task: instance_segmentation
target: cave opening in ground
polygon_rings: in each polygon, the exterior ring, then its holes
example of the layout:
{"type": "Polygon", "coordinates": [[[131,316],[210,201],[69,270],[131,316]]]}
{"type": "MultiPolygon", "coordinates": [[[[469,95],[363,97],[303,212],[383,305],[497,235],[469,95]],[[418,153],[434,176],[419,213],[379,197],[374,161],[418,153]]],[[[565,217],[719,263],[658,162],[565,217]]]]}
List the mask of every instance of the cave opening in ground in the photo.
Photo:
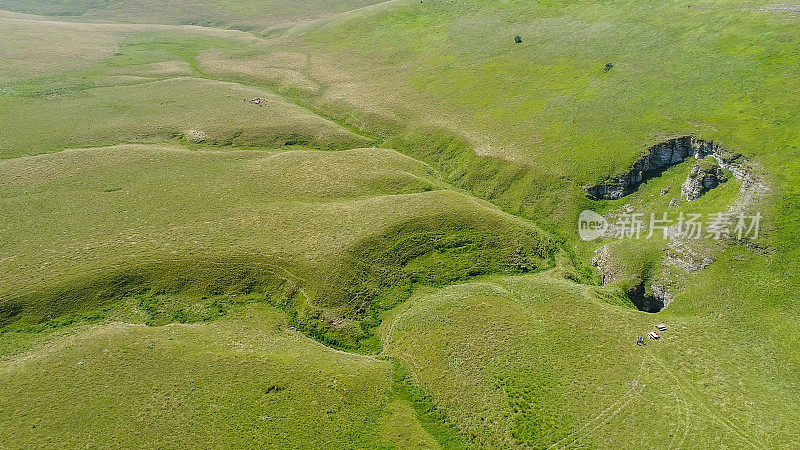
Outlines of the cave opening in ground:
{"type": "Polygon", "coordinates": [[[666,306],[665,300],[652,294],[648,294],[645,288],[645,284],[641,283],[634,288],[628,291],[628,296],[636,308],[641,311],[651,313],[656,313],[662,311],[666,306]]]}

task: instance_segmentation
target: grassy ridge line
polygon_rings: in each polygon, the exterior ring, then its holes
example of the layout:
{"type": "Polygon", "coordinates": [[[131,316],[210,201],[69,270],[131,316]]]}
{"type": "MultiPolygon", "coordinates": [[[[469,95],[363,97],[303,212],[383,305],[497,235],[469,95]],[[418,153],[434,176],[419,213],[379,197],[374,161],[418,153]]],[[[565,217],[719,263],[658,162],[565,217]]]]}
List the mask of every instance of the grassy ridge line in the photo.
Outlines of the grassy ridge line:
{"type": "Polygon", "coordinates": [[[10,176],[2,200],[9,224],[20,224],[20,233],[1,243],[13,250],[12,258],[2,261],[6,268],[2,307],[4,325],[26,327],[46,322],[61,323],[73,314],[95,315],[95,311],[136,296],[144,303],[161,303],[166,295],[204,297],[265,294],[292,311],[298,327],[329,345],[352,349],[365,343],[364,352],[380,348],[371,331],[380,321],[381,313],[404,299],[416,285],[437,286],[494,273],[521,273],[549,268],[556,245],[549,234],[486,203],[444,188],[427,166],[391,150],[366,149],[337,152],[291,151],[270,154],[263,151],[209,151],[129,145],[110,148],[70,151],[3,161],[10,176]],[[55,236],[48,223],[62,222],[60,234],[55,236]],[[274,273],[277,265],[294,274],[274,273]],[[294,194],[305,197],[301,203],[291,198],[294,194]],[[137,218],[134,225],[127,225],[129,216],[137,218]],[[34,248],[50,250],[28,254],[34,248]]]}
{"type": "Polygon", "coordinates": [[[317,92],[282,86],[279,81],[268,81],[244,74],[237,75],[230,73],[223,76],[201,65],[198,69],[202,77],[220,81],[233,82],[269,90],[273,93],[287,98],[310,112],[372,141],[373,145],[397,150],[413,158],[424,162],[443,174],[443,180],[455,188],[492,203],[511,214],[534,223],[563,238],[575,231],[562,225],[591,203],[577,186],[558,176],[544,174],[528,166],[491,156],[477,155],[474,144],[452,131],[441,127],[412,125],[387,115],[367,112],[342,101],[331,101],[327,96],[329,86],[322,80],[315,80],[322,88],[317,92]]]}
{"type": "MultiPolygon", "coordinates": [[[[276,88],[276,93],[289,97],[294,103],[302,105],[310,111],[362,135],[374,139],[378,146],[394,149],[410,157],[423,162],[442,174],[442,179],[457,190],[487,201],[506,212],[555,236],[559,243],[574,241],[575,228],[571,220],[582,210],[593,206],[593,202],[587,198],[577,185],[559,177],[549,177],[532,168],[495,157],[477,155],[473,144],[449,130],[441,128],[408,126],[392,118],[367,114],[341,102],[331,103],[325,100],[323,95],[311,96],[304,92],[293,92],[276,88]]],[[[572,263],[578,270],[579,277],[592,285],[597,282],[595,272],[586,261],[576,255],[570,246],[561,246],[572,263]]]]}
{"type": "MultiPolygon", "coordinates": [[[[368,139],[371,144],[378,147],[391,148],[384,145],[385,136],[380,134],[380,131],[375,132],[353,120],[354,112],[341,114],[330,108],[321,107],[319,103],[320,96],[311,94],[306,90],[282,88],[279,83],[268,83],[256,81],[253,77],[231,75],[226,76],[216,75],[208,70],[203,69],[199,63],[196,68],[199,77],[211,80],[236,83],[245,86],[268,90],[275,95],[286,98],[296,105],[319,117],[337,124],[355,134],[368,139]]],[[[196,61],[196,55],[192,58],[196,61]]]]}
{"type": "Polygon", "coordinates": [[[549,178],[528,167],[495,157],[477,155],[473,144],[449,130],[443,128],[410,126],[387,116],[370,114],[342,102],[331,102],[326,99],[324,89],[316,94],[303,90],[283,88],[279,85],[255,81],[251,76],[220,76],[200,69],[202,77],[219,81],[233,82],[269,90],[275,94],[288,98],[295,104],[360,136],[370,139],[373,145],[394,149],[412,158],[422,161],[442,173],[442,179],[455,189],[490,202],[508,213],[535,224],[554,234],[564,237],[575,230],[562,227],[565,218],[577,216],[577,212],[591,203],[577,186],[555,177],[549,178]],[[554,190],[562,194],[551,196],[554,190]],[[546,197],[553,198],[548,203],[546,197]]]}
{"type": "MultiPolygon", "coordinates": [[[[461,182],[462,186],[466,184],[473,186],[477,183],[483,183],[487,178],[489,183],[494,185],[485,197],[497,201],[497,195],[506,195],[516,184],[523,187],[531,185],[530,173],[520,168],[503,161],[498,161],[498,167],[486,168],[487,164],[478,157],[476,162],[464,157],[465,154],[471,156],[475,153],[468,144],[449,134],[436,130],[430,130],[423,132],[414,132],[412,139],[421,142],[432,140],[436,141],[425,155],[430,159],[435,159],[438,166],[446,167],[451,171],[461,171],[456,177],[470,177],[464,183],[462,178],[457,178],[456,182],[461,182]],[[504,171],[499,180],[494,181],[492,171],[504,171]],[[460,166],[472,164],[469,169],[461,169],[460,166]],[[443,135],[437,137],[437,132],[443,135]]],[[[195,53],[185,55],[200,76],[208,76],[197,69],[195,53]]],[[[423,145],[406,144],[407,152],[413,152],[423,145]]],[[[400,147],[409,140],[404,138],[396,138],[400,147]]],[[[349,126],[349,122],[345,119],[339,123],[349,126]]],[[[316,109],[306,106],[313,112],[319,114],[316,109]]],[[[226,78],[214,78],[222,81],[226,78]]],[[[381,121],[381,125],[385,125],[386,121],[381,121]]],[[[512,204],[516,200],[512,198],[512,204]]]]}
{"type": "MultiPolygon", "coordinates": [[[[69,137],[53,143],[44,141],[37,136],[17,137],[15,117],[10,115],[3,121],[9,128],[5,131],[7,142],[1,142],[4,158],[45,151],[54,144],[58,149],[117,144],[123,141],[158,141],[182,136],[190,142],[221,145],[258,146],[280,143],[277,138],[271,142],[247,132],[249,128],[258,129],[249,116],[255,115],[264,116],[262,122],[285,122],[284,117],[275,117],[270,109],[286,109],[285,116],[302,116],[299,124],[285,131],[287,142],[295,135],[299,142],[318,148],[351,148],[377,143],[376,138],[344,122],[336,124],[353,134],[349,140],[342,138],[339,143],[328,135],[329,143],[317,136],[304,136],[309,120],[297,112],[304,110],[322,121],[331,119],[303,102],[284,102],[285,96],[277,93],[265,83],[254,83],[245,77],[213,76],[203,69],[197,55],[210,49],[229,52],[241,52],[248,48],[244,43],[216,37],[197,37],[175,31],[156,31],[146,29],[123,37],[114,35],[119,42],[117,52],[101,63],[65,74],[11,83],[2,90],[6,112],[21,110],[45,132],[54,126],[39,119],[44,113],[48,117],[58,116],[64,108],[79,109],[83,114],[65,120],[75,122],[74,126],[66,130],[52,129],[52,135],[69,137]],[[161,128],[154,130],[137,129],[120,117],[120,110],[135,107],[161,128]],[[242,105],[225,98],[232,95],[238,99],[240,95],[266,97],[267,105],[263,108],[242,110],[242,105]],[[228,133],[216,132],[206,136],[186,136],[186,128],[220,127],[219,123],[228,123],[228,133]],[[205,119],[216,114],[202,105],[212,105],[218,110],[224,110],[244,125],[229,124],[230,120],[217,120],[214,124],[205,119]],[[162,99],[161,105],[180,112],[166,118],[150,103],[135,100],[141,97],[162,99]],[[203,80],[204,85],[188,91],[180,85],[192,77],[203,80]],[[139,76],[139,82],[129,82],[115,86],[115,76],[139,76]],[[104,129],[103,123],[110,117],[118,117],[115,131],[104,129]],[[77,96],[85,92],[101,94],[101,99],[83,100],[77,96]],[[185,72],[167,68],[180,64],[187,66],[185,72]],[[83,135],[75,129],[92,128],[92,134],[83,135]],[[154,87],[154,83],[165,83],[163,88],[154,87]],[[103,109],[102,115],[95,114],[97,109],[103,109]],[[227,136],[238,130],[241,135],[227,136]],[[274,96],[267,95],[264,91],[273,92],[274,96]]],[[[268,128],[260,134],[275,134],[268,128]]]]}
{"type": "MultiPolygon", "coordinates": [[[[697,134],[762,160],[775,159],[769,171],[784,170],[779,155],[796,154],[796,120],[791,102],[781,86],[796,92],[794,40],[790,17],[748,11],[735,4],[680,2],[673,4],[630,2],[563,4],[519,2],[477,2],[468,1],[415,3],[378,14],[370,14],[308,32],[305,41],[285,43],[319,62],[310,70],[319,78],[334,74],[328,90],[331,97],[347,98],[348,94],[364,109],[383,112],[387,117],[363,113],[364,123],[391,121],[391,113],[401,116],[407,130],[426,123],[443,123],[469,139],[484,132],[502,142],[490,151],[480,153],[511,158],[525,154],[535,167],[522,193],[499,194],[491,190],[515,187],[510,175],[494,182],[495,172],[471,181],[474,195],[492,199],[514,215],[521,209],[541,223],[575,240],[574,221],[588,203],[573,184],[622,172],[646,147],[674,134],[697,134]],[[512,43],[512,28],[527,37],[520,46],[512,43]],[[612,71],[602,72],[605,63],[614,62],[612,71]],[[675,21],[652,20],[664,16],[675,16],[675,21]]],[[[383,135],[403,134],[403,124],[383,135]]],[[[425,138],[416,143],[430,146],[425,138]]],[[[457,177],[458,170],[444,172],[457,177]]]]}
{"type": "Polygon", "coordinates": [[[6,296],[0,304],[0,325],[5,330],[25,329],[37,324],[56,321],[77,311],[87,314],[95,314],[128,297],[147,295],[158,296],[183,294],[200,298],[258,293],[273,296],[280,292],[286,297],[292,297],[298,288],[298,280],[285,269],[286,264],[265,263],[263,258],[256,258],[237,255],[227,259],[219,258],[212,260],[201,258],[168,260],[135,264],[120,268],[101,268],[46,287],[30,287],[27,293],[6,296]]]}
{"type": "MultiPolygon", "coordinates": [[[[340,260],[335,260],[333,269],[324,270],[316,283],[319,287],[318,296],[322,301],[321,306],[330,303],[336,305],[349,304],[361,319],[361,327],[374,351],[380,350],[380,344],[372,330],[382,322],[383,313],[407,299],[418,286],[441,286],[498,273],[521,273],[534,272],[551,267],[556,244],[544,233],[526,224],[502,224],[486,216],[458,215],[448,212],[422,216],[377,235],[368,237],[349,249],[340,260]]],[[[334,345],[363,345],[358,341],[351,344],[327,332],[317,337],[334,345]]],[[[310,321],[312,326],[318,322],[310,321]]]]}
{"type": "MultiPolygon", "coordinates": [[[[177,56],[184,58],[188,62],[191,67],[196,67],[196,63],[195,59],[197,52],[190,47],[186,50],[181,50],[177,56]]],[[[478,274],[485,273],[486,268],[470,269],[469,267],[465,267],[464,270],[471,270],[478,274]]],[[[524,270],[532,270],[540,266],[538,264],[529,264],[524,270]]],[[[454,276],[458,277],[460,275],[452,275],[456,272],[451,271],[451,274],[443,275],[446,277],[443,279],[453,279],[454,276]]],[[[361,306],[353,305],[362,309],[366,303],[369,303],[369,301],[362,301],[361,306]]],[[[344,298],[348,296],[348,294],[341,294],[336,297],[344,298]]],[[[376,294],[374,292],[365,294],[369,296],[373,296],[376,294]]],[[[198,68],[192,70],[198,70],[198,74],[202,76],[207,74],[200,73],[198,68]]],[[[218,78],[218,80],[225,80],[225,82],[229,82],[223,78],[218,78]]],[[[368,291],[374,291],[374,288],[368,288],[368,291]]],[[[145,41],[152,40],[152,38],[146,38],[145,41]]],[[[474,241],[469,245],[475,245],[474,241]]],[[[448,257],[452,259],[452,255],[448,257]]],[[[360,296],[364,294],[356,294],[360,296]]],[[[313,113],[317,111],[312,110],[313,113]]],[[[354,261],[358,259],[355,257],[354,261]]],[[[428,277],[428,278],[430,282],[430,277],[428,277]]],[[[169,80],[170,78],[164,79],[169,80]]],[[[373,243],[369,245],[374,245],[373,243]]],[[[352,279],[355,280],[355,278],[352,279]]]]}
{"type": "MultiPolygon", "coordinates": [[[[343,101],[330,101],[327,96],[329,87],[321,80],[316,80],[323,88],[317,92],[285,87],[279,82],[270,82],[243,74],[237,75],[229,73],[223,76],[201,66],[198,70],[204,78],[240,83],[250,86],[268,89],[275,94],[288,98],[295,104],[358,135],[371,139],[373,145],[393,149],[429,165],[442,175],[442,179],[455,189],[488,201],[504,211],[545,230],[557,237],[560,243],[574,240],[575,231],[571,221],[580,211],[594,205],[578,186],[558,176],[549,175],[531,167],[492,156],[477,155],[474,144],[450,130],[431,126],[409,125],[398,119],[381,114],[369,113],[343,101]]],[[[579,268],[577,276],[593,285],[597,282],[596,273],[584,259],[576,255],[571,247],[565,246],[566,255],[575,267],[579,268]]]]}
{"type": "MultiPolygon", "coordinates": [[[[539,176],[528,168],[498,158],[476,155],[474,146],[463,138],[443,128],[410,126],[396,119],[381,115],[370,114],[342,102],[330,102],[326,97],[326,87],[317,93],[280,86],[280,82],[271,82],[244,74],[238,76],[233,74],[222,75],[197,63],[199,50],[195,49],[185,57],[198,77],[221,82],[230,82],[250,87],[267,90],[278,96],[287,98],[294,104],[317,116],[330,121],[366,139],[373,145],[396,149],[416,159],[426,162],[444,173],[444,179],[456,188],[468,191],[471,195],[491,201],[507,212],[523,218],[535,219],[541,227],[541,220],[547,219],[545,223],[558,223],[560,219],[578,210],[578,206],[569,204],[553,218],[553,210],[541,211],[543,198],[553,189],[577,193],[578,189],[555,179],[541,181],[543,192],[523,192],[532,185],[534,175],[539,176]]],[[[550,231],[557,231],[552,227],[548,227],[550,231]]]]}
{"type": "Polygon", "coordinates": [[[4,119],[0,128],[3,132],[2,155],[5,159],[30,154],[58,151],[68,147],[79,148],[116,144],[120,142],[151,142],[182,138],[189,142],[236,146],[305,146],[331,149],[358,148],[369,144],[369,139],[358,136],[277,96],[270,95],[262,89],[256,89],[234,83],[188,77],[174,78],[127,86],[89,88],[83,92],[37,93],[34,98],[8,96],[4,102],[6,107],[0,114],[4,119]],[[248,105],[242,98],[266,98],[266,107],[248,105]],[[28,126],[36,126],[35,134],[25,135],[19,131],[23,125],[23,116],[28,126]],[[75,108],[81,111],[80,115],[64,116],[64,108],[75,108]],[[134,108],[140,113],[136,117],[125,113],[134,108]],[[220,120],[219,114],[227,114],[228,120],[220,120]],[[161,99],[161,104],[151,101],[150,97],[161,99]],[[216,106],[210,109],[203,105],[216,106]]]}
{"type": "MultiPolygon", "coordinates": [[[[473,147],[452,133],[439,129],[409,129],[400,122],[381,116],[366,115],[352,108],[344,108],[344,104],[333,104],[324,100],[324,91],[317,95],[311,95],[307,92],[281,88],[274,84],[259,82],[245,76],[225,76],[215,75],[197,64],[197,55],[202,47],[195,43],[178,39],[178,43],[185,49],[171,56],[157,55],[161,58],[176,57],[187,62],[197,76],[211,80],[236,83],[245,86],[267,89],[280,96],[289,98],[291,102],[324,119],[329,120],[376,145],[397,146],[407,154],[441,168],[446,173],[445,180],[462,189],[466,189],[473,195],[492,201],[514,215],[536,219],[538,223],[547,225],[560,222],[549,217],[551,210],[543,211],[540,205],[547,192],[531,193],[525,192],[531,185],[532,171],[503,161],[490,158],[475,157],[473,147]],[[526,206],[526,203],[538,203],[536,207],[526,206]]],[[[145,34],[143,38],[128,38],[132,43],[142,39],[146,42],[155,38],[145,34]]],[[[553,183],[547,181],[540,184],[545,191],[553,188],[553,183]]],[[[562,216],[567,216],[577,207],[565,208],[562,216]]],[[[568,186],[563,185],[557,189],[569,190],[568,186]]],[[[209,42],[202,45],[223,45],[209,42]]],[[[119,63],[109,63],[112,69],[119,63]]],[[[46,91],[36,95],[49,95],[46,91]]],[[[214,143],[210,138],[204,143],[214,143]]]]}
{"type": "MultiPolygon", "coordinates": [[[[240,294],[247,295],[266,290],[253,280],[254,267],[261,261],[250,261],[234,264],[230,261],[205,262],[201,264],[189,263],[184,260],[173,260],[163,263],[152,263],[135,271],[118,270],[116,274],[105,272],[100,279],[88,276],[81,280],[73,280],[52,292],[49,300],[35,299],[44,304],[51,315],[60,308],[75,306],[73,300],[85,301],[95,296],[93,303],[111,306],[129,296],[139,297],[140,306],[149,308],[154,297],[189,294],[193,296],[228,296],[240,294]],[[207,265],[213,270],[213,266],[225,265],[225,272],[211,276],[207,274],[201,277],[186,275],[176,276],[169,280],[155,280],[154,273],[163,278],[176,270],[183,271],[190,266],[192,271],[203,270],[197,267],[207,265]],[[232,266],[244,269],[248,274],[240,276],[230,273],[232,266]],[[198,285],[191,280],[201,278],[204,282],[198,285]],[[59,308],[50,308],[54,304],[58,304],[59,308]],[[96,287],[102,288],[91,292],[96,287]]],[[[412,404],[419,417],[423,418],[425,427],[445,446],[451,448],[454,443],[463,441],[458,431],[448,424],[442,415],[436,412],[430,401],[422,391],[412,385],[399,366],[394,373],[397,395],[412,404]]],[[[101,320],[104,314],[112,311],[102,310],[96,313],[86,312],[76,318],[81,321],[101,320]]],[[[16,322],[15,326],[4,328],[3,332],[20,332],[43,328],[16,322]]],[[[44,325],[57,327],[71,323],[73,318],[60,317],[44,325]]],[[[293,318],[288,323],[298,325],[296,310],[288,308],[293,318]]],[[[286,291],[280,298],[279,305],[293,296],[286,291]]],[[[16,305],[12,302],[2,304],[13,309],[16,305]]],[[[306,296],[301,289],[297,289],[295,295],[306,296]]],[[[184,322],[184,320],[174,317],[167,320],[184,322]]],[[[18,298],[19,303],[26,303],[27,298],[18,298]]],[[[274,282],[281,287],[279,279],[274,282]]],[[[271,272],[267,271],[260,278],[271,272]]]]}
{"type": "Polygon", "coordinates": [[[325,445],[379,447],[389,438],[378,424],[390,419],[409,432],[403,435],[410,440],[419,439],[411,430],[420,427],[412,416],[400,416],[388,406],[394,402],[390,362],[330,350],[290,329],[283,313],[262,303],[235,308],[230,315],[213,323],[151,327],[116,322],[88,327],[36,348],[0,366],[0,385],[9,392],[25,392],[31,395],[4,395],[0,404],[5,413],[1,419],[0,445],[14,447],[36,443],[38,447],[118,446],[122,447],[201,446],[216,448],[228,446],[317,447],[325,445]],[[95,420],[84,419],[102,410],[95,420]]]}
{"type": "MultiPolygon", "coordinates": [[[[305,280],[293,274],[289,260],[271,260],[263,255],[245,256],[240,252],[226,259],[219,256],[211,259],[198,256],[144,263],[116,265],[92,271],[55,284],[44,283],[7,296],[0,303],[0,325],[3,331],[21,331],[60,327],[80,321],[96,321],[108,316],[109,311],[131,297],[139,299],[140,304],[171,296],[205,299],[216,297],[256,296],[286,310],[293,324],[310,336],[331,347],[344,350],[373,353],[380,350],[380,344],[372,330],[382,322],[382,314],[407,298],[418,285],[440,286],[497,273],[531,272],[544,269],[552,265],[550,244],[539,235],[520,235],[513,239],[511,230],[500,239],[487,232],[479,233],[477,224],[467,225],[471,217],[455,219],[433,216],[430,228],[420,227],[424,219],[416,218],[411,225],[405,225],[355,244],[344,256],[305,280]],[[303,288],[311,288],[312,297],[303,288]]],[[[187,322],[177,315],[172,318],[179,322],[187,322]]]]}

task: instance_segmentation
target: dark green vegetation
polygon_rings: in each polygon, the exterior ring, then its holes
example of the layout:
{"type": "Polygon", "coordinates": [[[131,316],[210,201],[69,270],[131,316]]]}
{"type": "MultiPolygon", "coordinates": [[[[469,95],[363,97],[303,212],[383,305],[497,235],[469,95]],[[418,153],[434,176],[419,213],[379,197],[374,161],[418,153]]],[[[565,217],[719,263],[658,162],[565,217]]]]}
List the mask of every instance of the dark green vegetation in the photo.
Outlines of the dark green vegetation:
{"type": "Polygon", "coordinates": [[[651,447],[796,447],[800,441],[800,353],[797,349],[800,206],[800,124],[795,110],[800,94],[798,15],[758,2],[488,2],[484,1],[302,2],[112,2],[27,0],[1,3],[0,26],[0,319],[0,446],[90,446],[447,447],[624,447],[635,441],[651,447]],[[577,213],[587,207],[604,214],[757,211],[764,215],[759,239],[692,242],[692,253],[709,257],[709,266],[691,272],[669,262],[670,243],[662,239],[579,241],[576,230],[577,213]],[[623,200],[591,202],[581,188],[625,172],[646,147],[685,134],[719,143],[751,161],[765,188],[752,198],[739,191],[748,184],[734,178],[693,202],[674,201],[695,160],[688,159],[646,182],[623,200]],[[635,310],[633,294],[653,296],[653,281],[668,280],[673,303],[656,315],[635,310]],[[604,286],[591,263],[595,250],[608,243],[615,278],[604,286]],[[662,321],[669,326],[661,341],[637,348],[633,339],[662,321]]]}

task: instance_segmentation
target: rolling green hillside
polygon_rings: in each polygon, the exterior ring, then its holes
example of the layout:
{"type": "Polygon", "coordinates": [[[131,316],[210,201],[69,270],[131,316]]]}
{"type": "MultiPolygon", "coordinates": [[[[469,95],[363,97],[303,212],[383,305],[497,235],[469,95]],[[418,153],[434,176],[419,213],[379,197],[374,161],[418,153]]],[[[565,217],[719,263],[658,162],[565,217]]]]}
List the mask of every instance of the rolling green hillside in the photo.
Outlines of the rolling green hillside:
{"type": "MultiPolygon", "coordinates": [[[[331,82],[321,101],[369,112],[358,117],[366,127],[381,127],[385,120],[400,117],[403,128],[438,127],[467,140],[477,154],[517,163],[534,172],[510,199],[503,198],[504,192],[490,193],[514,208],[557,226],[582,208],[573,192],[563,186],[563,177],[571,181],[567,186],[593,183],[625,170],[645,148],[670,136],[693,134],[719,143],[737,152],[759,157],[776,173],[784,169],[781,163],[787,155],[797,156],[800,125],[793,108],[798,91],[797,15],[776,10],[761,12],[759,3],[735,2],[500,2],[434,1],[406,4],[316,26],[290,43],[306,50],[316,63],[309,69],[312,74],[331,82]],[[539,208],[547,208],[552,196],[531,196],[535,179],[555,189],[567,210],[566,214],[541,213],[539,208]],[[523,36],[523,43],[514,44],[513,35],[523,36]]],[[[486,180],[468,180],[472,189],[486,189],[486,180]]]]}
{"type": "Polygon", "coordinates": [[[31,326],[77,314],[94,314],[130,296],[139,296],[139,303],[170,303],[169,296],[183,294],[203,300],[212,295],[262,293],[300,315],[299,321],[333,344],[353,346],[368,330],[357,323],[402,299],[415,284],[439,285],[491,273],[527,272],[547,267],[555,245],[550,237],[538,228],[445,186],[428,166],[389,150],[361,149],[329,153],[318,151],[220,151],[161,146],[128,145],[104,148],[62,151],[56,154],[10,159],[0,163],[7,177],[2,198],[3,223],[15,232],[3,236],[2,322],[11,327],[31,326]]]}
{"type": "Polygon", "coordinates": [[[431,0],[419,1],[92,1],[0,0],[0,391],[0,447],[111,447],[426,448],[795,448],[800,444],[799,306],[800,126],[795,108],[800,100],[800,17],[796,6],[758,1],[599,2],[431,0]],[[612,222],[624,214],[758,213],[763,220],[758,238],[682,241],[614,238],[580,241],[576,224],[581,209],[593,209],[612,222]],[[718,162],[690,157],[654,173],[619,200],[592,200],[583,189],[625,174],[655,145],[682,135],[713,142],[735,163],[719,171],[726,181],[690,202],[681,191],[695,167],[713,171],[718,162]],[[638,347],[633,340],[664,323],[662,338],[638,347]],[[667,308],[646,313],[641,301],[659,296],[667,308]]]}
{"type": "Polygon", "coordinates": [[[213,446],[283,446],[292,441],[308,446],[336,445],[347,446],[356,441],[367,447],[398,443],[403,446],[435,442],[420,425],[404,397],[392,388],[392,365],[386,361],[330,350],[288,328],[284,314],[263,305],[253,305],[212,324],[153,327],[117,322],[81,328],[60,337],[57,343],[40,348],[22,358],[4,359],[0,382],[4,390],[26,392],[26,396],[4,396],[1,443],[16,446],[24,442],[45,446],[213,446]]]}
{"type": "Polygon", "coordinates": [[[42,1],[36,0],[15,1],[5,0],[0,5],[0,9],[54,17],[66,20],[75,20],[95,22],[144,23],[179,25],[192,25],[266,33],[289,28],[336,16],[352,10],[366,7],[380,0],[342,0],[324,1],[315,0],[293,1],[279,0],[259,1],[249,0],[233,2],[214,0],[199,2],[192,2],[185,0],[174,0],[162,1],[142,0],[104,1],[90,0],[42,1]]]}

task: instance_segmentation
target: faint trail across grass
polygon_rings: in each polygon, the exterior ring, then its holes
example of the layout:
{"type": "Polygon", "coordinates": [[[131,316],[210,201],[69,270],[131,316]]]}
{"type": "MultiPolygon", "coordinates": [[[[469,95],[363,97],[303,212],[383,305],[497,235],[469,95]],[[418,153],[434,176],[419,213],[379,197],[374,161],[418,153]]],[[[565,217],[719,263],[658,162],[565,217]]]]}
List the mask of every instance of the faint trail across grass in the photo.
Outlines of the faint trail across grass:
{"type": "Polygon", "coordinates": [[[645,373],[645,359],[643,358],[636,376],[631,380],[629,389],[614,402],[609,406],[598,414],[587,421],[581,427],[550,445],[547,449],[558,448],[567,448],[572,444],[584,437],[589,435],[611,420],[633,401],[637,396],[641,389],[638,383],[638,379],[645,373]],[[592,428],[586,431],[591,426],[592,428]]]}

